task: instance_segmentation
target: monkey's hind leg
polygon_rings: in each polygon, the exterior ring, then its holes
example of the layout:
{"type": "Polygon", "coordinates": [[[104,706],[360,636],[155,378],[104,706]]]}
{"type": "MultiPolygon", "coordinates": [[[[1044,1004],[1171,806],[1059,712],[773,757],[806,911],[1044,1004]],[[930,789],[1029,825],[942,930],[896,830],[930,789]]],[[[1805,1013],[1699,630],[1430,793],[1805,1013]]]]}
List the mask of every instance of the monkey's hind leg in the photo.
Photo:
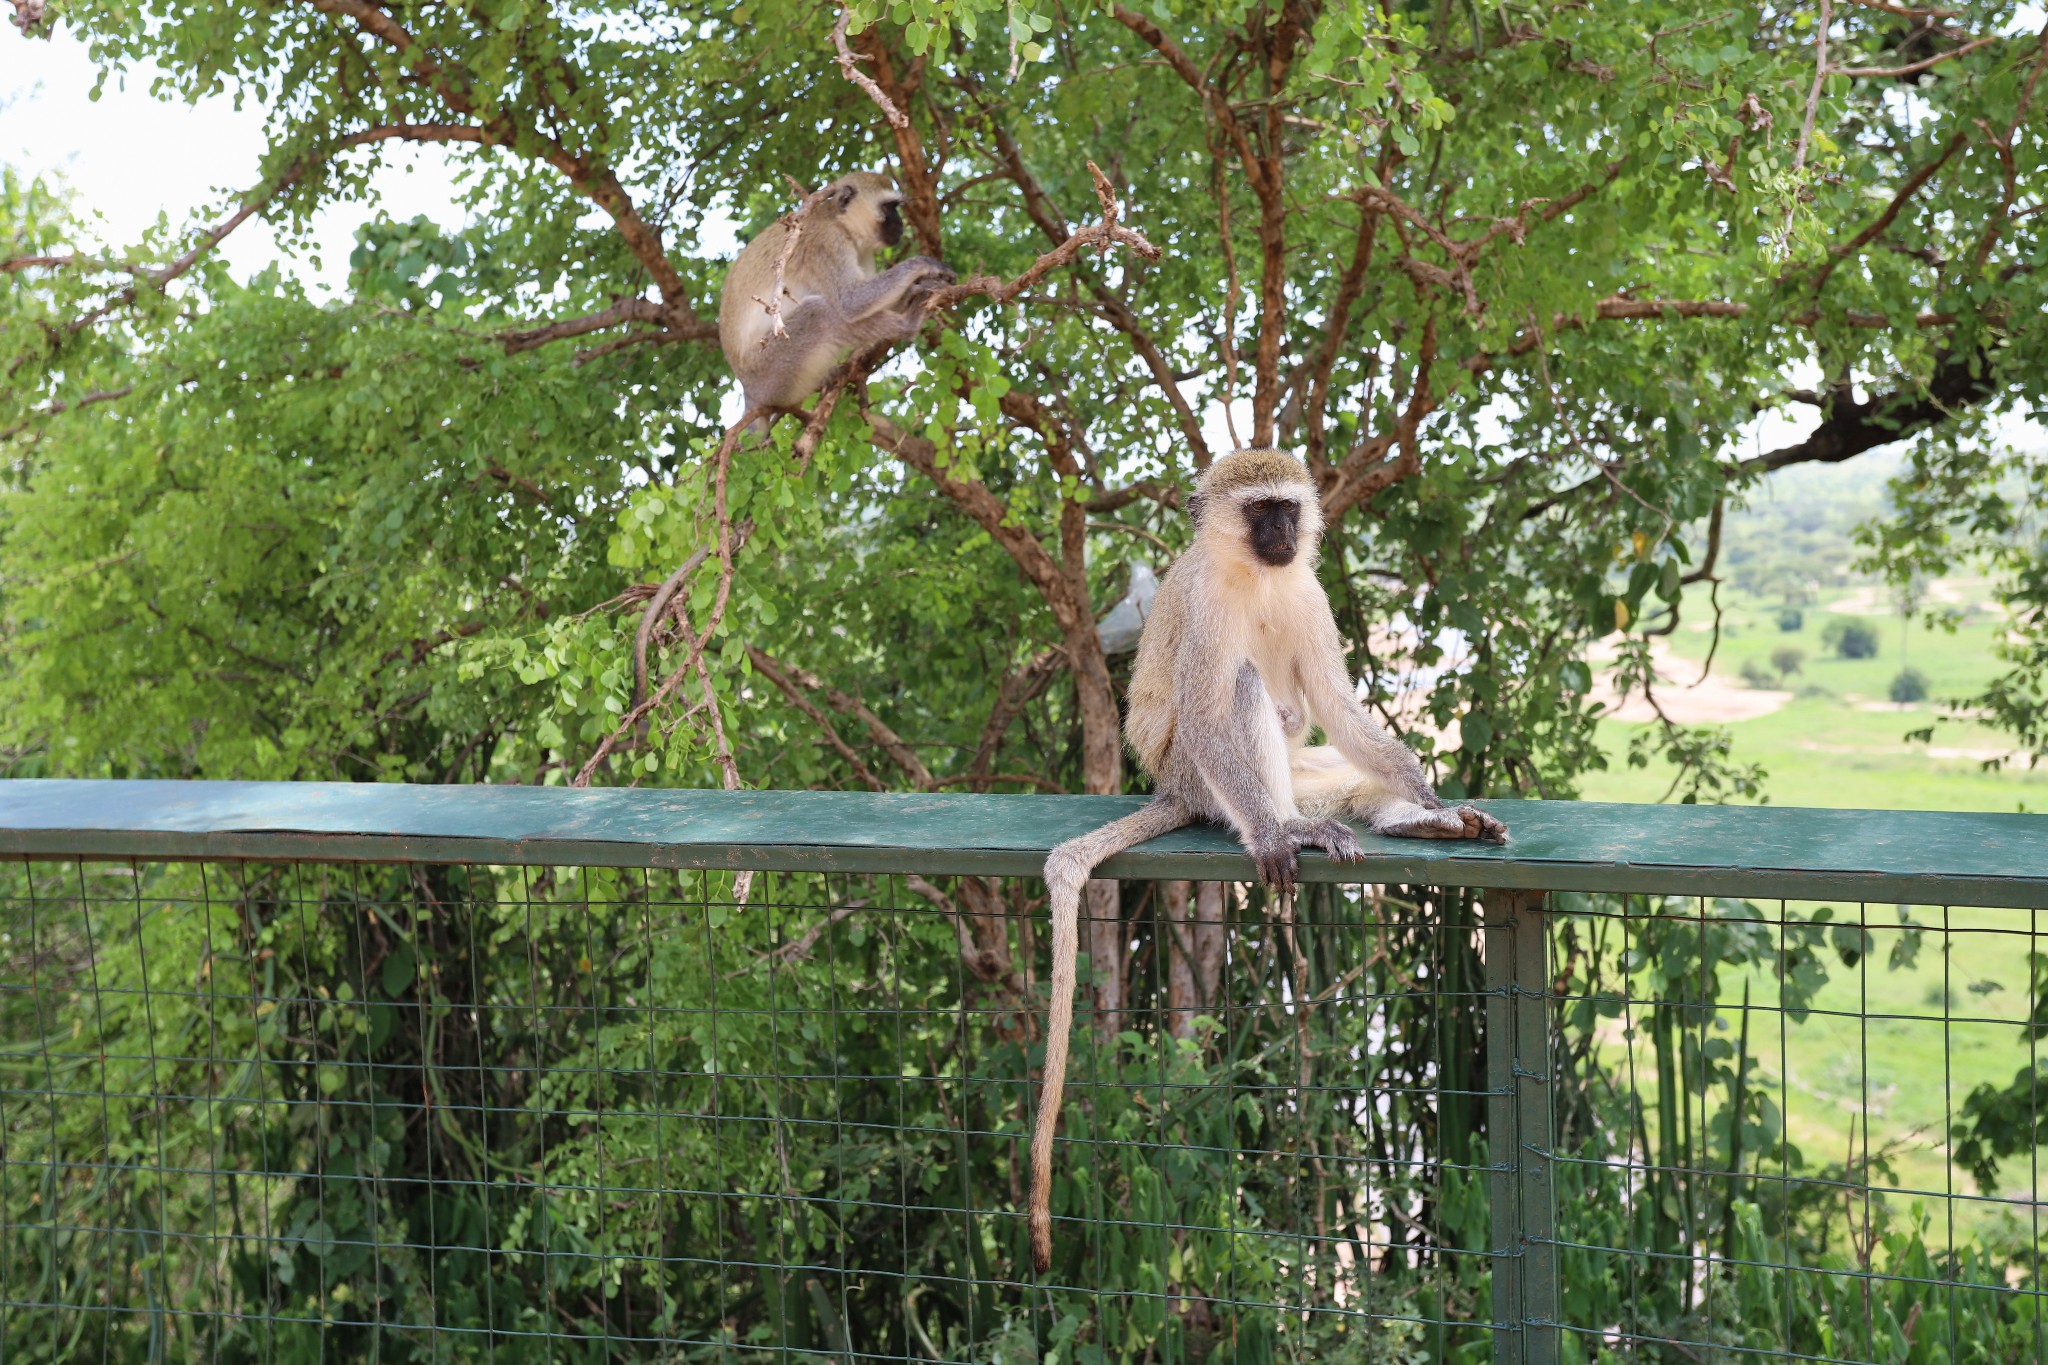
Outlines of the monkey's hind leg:
{"type": "Polygon", "coordinates": [[[1471,806],[1426,806],[1409,798],[1368,772],[1361,771],[1332,746],[1311,746],[1295,750],[1290,763],[1296,803],[1305,816],[1363,822],[1376,834],[1397,837],[1444,839],[1480,839],[1498,843],[1507,843],[1508,832],[1503,822],[1471,806]]]}

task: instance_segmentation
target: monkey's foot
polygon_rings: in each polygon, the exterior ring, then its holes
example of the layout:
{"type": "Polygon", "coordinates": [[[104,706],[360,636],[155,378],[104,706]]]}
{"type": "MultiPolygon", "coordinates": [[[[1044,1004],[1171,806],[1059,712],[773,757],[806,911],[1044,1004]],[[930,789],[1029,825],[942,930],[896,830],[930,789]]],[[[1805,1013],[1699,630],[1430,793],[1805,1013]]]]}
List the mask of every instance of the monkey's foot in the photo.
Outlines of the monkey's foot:
{"type": "Polygon", "coordinates": [[[1479,839],[1505,844],[1508,838],[1507,826],[1495,818],[1470,806],[1425,809],[1416,805],[1404,804],[1374,823],[1376,833],[1397,837],[1441,839],[1479,839]]]}
{"type": "Polygon", "coordinates": [[[1321,848],[1333,861],[1342,862],[1360,861],[1366,856],[1349,825],[1337,819],[1302,819],[1290,823],[1286,832],[1297,851],[1310,846],[1321,848]]]}

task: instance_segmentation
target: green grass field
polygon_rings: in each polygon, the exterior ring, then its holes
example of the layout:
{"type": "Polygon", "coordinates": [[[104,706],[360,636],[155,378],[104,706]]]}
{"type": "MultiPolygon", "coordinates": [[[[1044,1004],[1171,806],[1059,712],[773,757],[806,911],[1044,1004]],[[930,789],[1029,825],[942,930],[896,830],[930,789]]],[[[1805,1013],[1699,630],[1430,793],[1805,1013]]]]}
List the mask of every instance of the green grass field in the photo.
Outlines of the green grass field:
{"type": "MultiPolygon", "coordinates": [[[[1745,984],[1751,1004],[1749,1050],[1759,1062],[1760,1078],[1807,1170],[1862,1157],[1888,1148],[1892,1174],[1872,1173],[1872,1185],[1903,1192],[1890,1197],[1896,1208],[1922,1201],[1935,1215],[1929,1237],[1940,1244],[1952,1212],[1958,1240],[2035,1215],[2030,1200],[2042,1173],[2023,1157],[2004,1162],[1995,1202],[1985,1201],[1970,1174],[1947,1160],[1946,1133],[1966,1097],[1980,1084],[2003,1087],[2035,1056],[2048,1059],[2048,1039],[2032,1043],[2021,1025],[2030,1008],[2027,953],[2048,950],[2048,912],[1914,907],[1908,912],[1925,933],[1914,964],[1893,970],[1887,960],[1902,931],[1895,905],[1833,905],[1835,922],[1865,920],[1873,949],[1852,968],[1828,954],[1829,978],[1802,1021],[1781,1013],[1775,973],[1724,969],[1720,978],[1721,1023],[1714,1035],[1733,1046],[1739,1038],[1745,984]],[[1944,1208],[1946,1195],[1963,1196],[1944,1208]]],[[[1609,1064],[1633,1068],[1647,1103],[1653,1105],[1659,1079],[1647,1037],[1639,1033],[1631,1060],[1625,1035],[1604,1048],[1609,1064]]],[[[1818,907],[1795,902],[1786,908],[1803,920],[1818,907]]],[[[1777,903],[1759,906],[1768,919],[1778,916],[1777,903]]],[[[1717,1088],[1711,1106],[1727,1099],[1717,1088]]]]}
{"type": "MultiPolygon", "coordinates": [[[[1877,949],[1854,970],[1830,958],[1832,976],[1805,1022],[1783,1024],[1776,1012],[1752,1014],[1752,1046],[1786,1119],[1786,1130],[1811,1167],[1861,1153],[1866,1113],[1872,1148],[1893,1144],[1897,1186],[1934,1193],[1976,1194],[1974,1183],[1946,1159],[1949,1119],[1977,1084],[2006,1084],[2039,1048],[2017,1024],[2029,1010],[2027,953],[2048,950],[2048,912],[1917,907],[1910,913],[1931,931],[1914,967],[1893,971],[1885,964],[1899,913],[1892,905],[1836,905],[1835,920],[1867,915],[1877,949]]],[[[2048,766],[2030,770],[2023,761],[1988,770],[1984,760],[2012,752],[2011,738],[1978,723],[1942,719],[1941,700],[1968,697],[2001,670],[1992,648],[2003,619],[1969,606],[1988,595],[1980,580],[1944,580],[1933,588],[1962,614],[1954,631],[1836,608],[1884,602],[1875,588],[1853,586],[1823,593],[1797,632],[1779,630],[1776,603],[1733,594],[1711,670],[1737,688],[1746,662],[1767,666],[1772,652],[1788,645],[1804,651],[1802,669],[1780,685],[1797,695],[1771,714],[1728,723],[1738,760],[1764,765],[1766,800],[1784,806],[2048,812],[2048,766]],[[1821,639],[1830,621],[1859,620],[1879,633],[1880,653],[1864,661],[1830,657],[1821,639]],[[1932,701],[1903,707],[1886,701],[1891,681],[1908,662],[1928,677],[1932,701]],[[1905,734],[1931,725],[1932,742],[1908,741],[1905,734]]],[[[1611,765],[1582,784],[1588,800],[1657,801],[1671,784],[1669,769],[1631,770],[1624,761],[1634,726],[1609,721],[1602,730],[1611,765]]],[[[2006,1165],[1998,1193],[2009,1205],[1963,1202],[1951,1206],[1959,1239],[2018,1219],[2029,1228],[2040,1173],[2022,1158],[2006,1165]]],[[[1712,643],[1711,634],[1688,630],[1671,637],[1672,672],[1680,683],[1696,678],[1712,643]]],[[[1739,1026],[1744,974],[1729,970],[1720,984],[1731,1043],[1739,1026]]],[[[1776,1005],[1776,978],[1765,971],[1747,981],[1754,1005],[1776,1005]]],[[[1937,1240],[1945,1235],[1949,1212],[1931,1199],[1937,1240]]],[[[1802,918],[1815,907],[1793,905],[1802,918]]]]}
{"type": "MultiPolygon", "coordinates": [[[[1738,688],[1744,663],[1768,667],[1772,651],[1788,646],[1804,651],[1802,670],[1781,685],[1799,694],[1780,709],[1757,719],[1729,722],[1737,759],[1764,765],[1766,799],[1777,805],[1892,809],[2015,810],[2048,811],[2048,767],[2030,770],[2023,761],[1987,772],[1985,760],[2012,752],[2011,738],[1980,724],[1942,719],[1941,699],[1969,696],[2001,671],[1991,647],[2004,622],[1987,612],[1972,612],[1952,631],[1902,623],[1898,616],[1853,615],[1828,609],[1831,603],[1870,594],[1870,589],[1849,589],[1805,610],[1802,630],[1780,631],[1774,603],[1739,599],[1724,612],[1722,636],[1711,669],[1738,688]],[[1858,621],[1878,631],[1881,652],[1875,659],[1851,660],[1828,656],[1821,637],[1833,620],[1858,621]],[[1907,663],[1928,676],[1931,702],[1899,707],[1886,700],[1890,683],[1907,663]],[[1933,725],[1932,742],[1907,742],[1906,733],[1933,725]]],[[[1635,726],[1611,722],[1602,729],[1610,767],[1585,776],[1581,789],[1588,800],[1657,801],[1671,785],[1669,768],[1630,769],[1624,760],[1635,726]]],[[[1696,677],[1713,641],[1709,633],[1684,629],[1669,639],[1679,684],[1696,677]]],[[[1981,582],[1942,579],[1935,589],[1968,601],[1982,595],[1981,582]]],[[[1665,699],[1682,698],[1682,685],[1663,688],[1665,699]]]]}

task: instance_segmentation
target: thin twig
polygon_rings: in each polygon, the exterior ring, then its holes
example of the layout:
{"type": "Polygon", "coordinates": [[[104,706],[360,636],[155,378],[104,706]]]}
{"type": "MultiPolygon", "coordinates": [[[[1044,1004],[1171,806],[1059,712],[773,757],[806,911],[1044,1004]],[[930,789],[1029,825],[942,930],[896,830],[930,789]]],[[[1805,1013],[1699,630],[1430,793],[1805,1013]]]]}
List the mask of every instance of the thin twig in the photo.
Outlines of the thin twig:
{"type": "Polygon", "coordinates": [[[1998,40],[1996,34],[1978,39],[1912,64],[1894,68],[1858,68],[1834,67],[1830,74],[1859,78],[1897,78],[1917,74],[1938,64],[1966,54],[1998,40]]]}
{"type": "MultiPolygon", "coordinates": [[[[795,939],[759,956],[759,960],[786,965],[808,960],[811,950],[822,936],[831,928],[871,905],[870,900],[862,899],[837,907],[825,918],[795,939]]],[[[755,968],[750,966],[728,974],[725,979],[730,980],[747,974],[755,968]]]]}
{"type": "Polygon", "coordinates": [[[907,118],[873,79],[859,70],[856,64],[865,59],[851,52],[847,39],[851,12],[843,8],[831,34],[837,53],[836,59],[847,79],[863,91],[880,109],[893,129],[904,129],[909,126],[907,118]]]}
{"type": "Polygon", "coordinates": [[[1832,19],[1831,0],[1820,0],[1820,16],[1817,31],[1814,75],[1805,108],[1802,126],[1796,146],[1794,165],[1792,169],[1792,201],[1788,206],[1784,229],[1784,249],[1789,251],[1790,235],[1798,200],[1798,180],[1803,171],[1817,114],[1817,107],[1828,72],[1827,45],[1832,19]]]}
{"type": "Polygon", "coordinates": [[[1963,11],[1953,9],[1931,8],[1917,8],[1895,3],[1891,0],[1846,0],[1850,3],[1904,17],[1919,18],[1950,18],[1959,17],[1963,11]]]}
{"type": "Polygon", "coordinates": [[[656,589],[643,613],[635,635],[633,704],[637,706],[645,699],[647,683],[647,651],[652,634],[676,590],[709,558],[710,547],[702,547],[691,554],[679,568],[656,589]]]}
{"type": "Polygon", "coordinates": [[[763,300],[756,294],[754,301],[761,304],[770,321],[770,333],[762,338],[760,345],[765,346],[773,339],[785,338],[787,334],[782,317],[781,303],[787,292],[785,281],[787,267],[798,243],[805,218],[831,186],[822,184],[816,191],[805,191],[799,181],[784,174],[799,200],[797,206],[780,221],[785,230],[785,236],[775,262],[771,299],[763,300]]]}

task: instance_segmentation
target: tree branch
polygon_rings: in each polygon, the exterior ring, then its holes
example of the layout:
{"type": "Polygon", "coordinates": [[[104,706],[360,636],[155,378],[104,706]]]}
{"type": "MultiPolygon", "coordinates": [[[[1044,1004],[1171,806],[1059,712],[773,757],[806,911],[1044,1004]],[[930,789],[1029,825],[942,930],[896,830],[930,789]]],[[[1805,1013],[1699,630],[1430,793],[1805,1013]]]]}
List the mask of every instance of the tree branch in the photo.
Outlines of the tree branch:
{"type": "Polygon", "coordinates": [[[539,158],[562,173],[576,191],[609,214],[629,250],[653,279],[671,313],[680,320],[693,314],[684,280],[668,257],[659,232],[645,221],[612,170],[568,151],[561,143],[532,127],[523,127],[504,109],[487,116],[469,91],[468,77],[454,78],[449,68],[429,55],[414,37],[384,10],[366,0],[302,0],[316,10],[353,21],[359,30],[391,49],[409,67],[416,79],[455,113],[480,120],[480,141],[521,149],[522,140],[540,149],[539,158]]]}
{"type": "Polygon", "coordinates": [[[999,685],[997,699],[986,720],[976,749],[967,766],[966,779],[980,786],[995,780],[993,765],[1009,727],[1028,704],[1042,692],[1062,661],[1060,651],[1048,649],[1039,653],[1006,674],[999,685]]]}
{"type": "Polygon", "coordinates": [[[1085,603],[1073,603],[1058,565],[1034,536],[1010,517],[1007,505],[977,479],[956,476],[947,468],[940,467],[938,449],[930,439],[903,431],[887,417],[863,405],[863,412],[876,448],[898,458],[931,481],[941,492],[992,537],[1012,558],[1055,613],[1063,630],[1079,627],[1084,617],[1090,629],[1094,623],[1085,603]]]}
{"type": "MultiPolygon", "coordinates": [[[[750,645],[747,650],[750,660],[795,701],[791,686],[822,694],[832,708],[859,721],[866,730],[871,740],[889,756],[918,789],[926,789],[934,784],[933,775],[907,742],[860,700],[827,685],[818,677],[799,667],[781,662],[757,647],[750,645]]],[[[885,790],[869,769],[863,778],[876,790],[885,790]]],[[[799,702],[799,707],[822,722],[822,718],[807,703],[799,702]]],[[[824,728],[835,735],[828,723],[824,728]]]]}
{"type": "Polygon", "coordinates": [[[999,303],[1009,303],[1052,271],[1073,262],[1090,245],[1106,250],[1110,244],[1123,246],[1147,261],[1157,260],[1162,252],[1139,233],[1115,222],[1112,214],[1106,212],[1104,221],[1079,230],[1050,251],[1041,255],[1023,272],[1008,283],[990,275],[975,275],[933,293],[925,304],[928,314],[975,297],[988,297],[999,303]]]}
{"type": "Polygon", "coordinates": [[[1792,202],[1788,206],[1784,231],[1788,239],[1798,202],[1799,178],[1803,173],[1819,103],[1828,71],[1828,40],[1832,19],[1831,0],[1820,0],[1818,21],[1816,27],[1814,74],[1805,106],[1802,127],[1797,139],[1794,161],[1791,172],[1792,188],[1792,202]]]}
{"type": "Polygon", "coordinates": [[[1976,268],[1982,269],[2002,232],[2017,194],[2018,168],[2012,145],[2026,118],[2048,57],[2048,24],[2044,26],[2037,43],[2031,69],[2017,101],[2013,118],[2003,139],[1991,138],[2000,159],[2004,174],[2000,205],[1985,226],[1972,255],[1976,268]]]}
{"type": "Polygon", "coordinates": [[[1437,356],[1437,340],[1434,316],[1426,317],[1417,352],[1408,401],[1393,430],[1359,443],[1323,483],[1321,498],[1326,519],[1332,522],[1356,505],[1369,500],[1385,489],[1420,470],[1419,427],[1437,405],[1428,379],[1437,356]],[[1385,458],[1389,449],[1397,452],[1390,458],[1385,458]]]}
{"type": "Polygon", "coordinates": [[[1830,258],[1820,266],[1810,286],[1810,292],[1818,294],[1836,267],[1843,260],[1855,254],[1888,229],[1908,200],[1932,178],[1966,142],[1966,136],[1958,131],[1947,142],[1938,156],[1914,172],[1898,189],[1884,211],[1853,239],[1833,249],[1830,258]]]}
{"type": "MultiPolygon", "coordinates": [[[[659,324],[666,314],[662,306],[646,298],[633,297],[620,300],[608,308],[594,313],[532,326],[501,331],[495,337],[510,355],[536,349],[554,341],[581,336],[631,322],[659,324]]],[[[711,338],[716,336],[716,325],[702,323],[711,338]]]]}
{"type": "Polygon", "coordinates": [[[775,659],[751,644],[746,651],[755,671],[768,678],[793,706],[807,716],[820,731],[828,743],[848,764],[857,779],[871,790],[879,792],[888,790],[887,784],[880,779],[853,748],[841,737],[825,715],[809,699],[791,676],[775,659]]]}
{"type": "Polygon", "coordinates": [[[1826,407],[1824,420],[1801,441],[1743,462],[1738,467],[1745,472],[1770,472],[1790,465],[1812,462],[1838,463],[1875,448],[1887,445],[1952,419],[1959,410],[1979,405],[1996,393],[1986,354],[1978,350],[1962,356],[1944,355],[1926,387],[1894,391],[1858,401],[1837,395],[1826,407]]]}

